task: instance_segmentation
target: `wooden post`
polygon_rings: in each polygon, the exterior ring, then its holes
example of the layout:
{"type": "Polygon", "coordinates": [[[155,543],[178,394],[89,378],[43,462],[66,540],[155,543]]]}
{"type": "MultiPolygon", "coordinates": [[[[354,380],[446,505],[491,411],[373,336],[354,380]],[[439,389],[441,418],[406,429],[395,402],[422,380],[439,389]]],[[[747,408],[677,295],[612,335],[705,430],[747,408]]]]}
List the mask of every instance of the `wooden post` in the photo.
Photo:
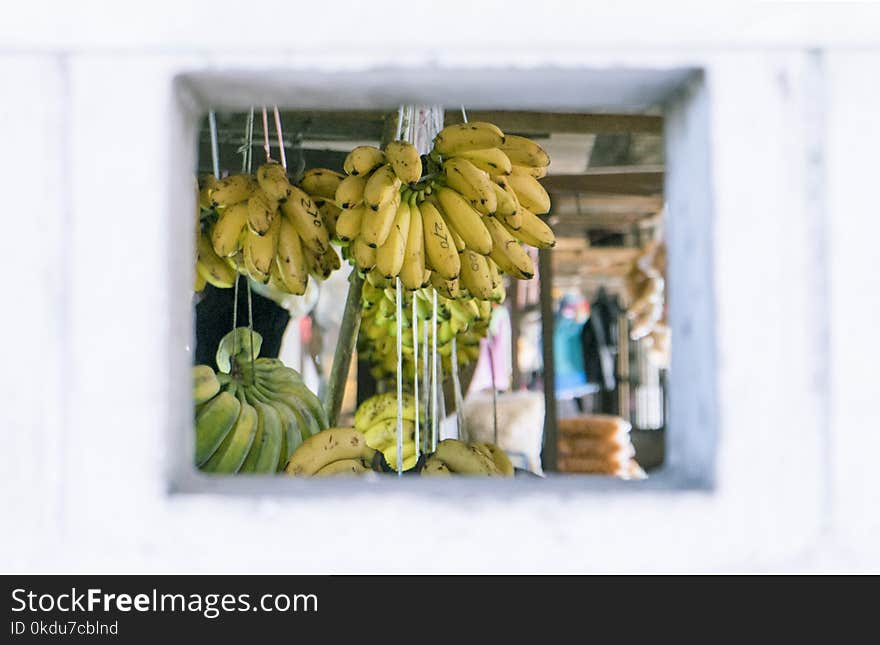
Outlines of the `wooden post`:
{"type": "Polygon", "coordinates": [[[349,277],[350,285],[346,300],[338,338],[338,343],[335,351],[329,379],[325,409],[330,427],[337,425],[349,372],[352,356],[354,351],[361,318],[361,296],[363,281],[357,270],[353,269],[349,277]]]}
{"type": "Polygon", "coordinates": [[[545,418],[543,435],[542,464],[544,470],[551,472],[557,470],[557,413],[553,343],[554,337],[553,282],[551,249],[538,249],[540,303],[542,323],[543,374],[545,406],[545,418]]]}

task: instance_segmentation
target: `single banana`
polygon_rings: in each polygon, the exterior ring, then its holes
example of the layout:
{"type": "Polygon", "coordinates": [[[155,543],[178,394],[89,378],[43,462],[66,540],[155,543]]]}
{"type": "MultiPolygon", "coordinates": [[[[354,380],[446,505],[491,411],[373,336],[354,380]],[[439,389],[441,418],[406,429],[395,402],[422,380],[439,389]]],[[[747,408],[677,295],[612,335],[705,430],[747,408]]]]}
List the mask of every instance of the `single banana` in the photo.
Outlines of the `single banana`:
{"type": "Polygon", "coordinates": [[[363,198],[366,205],[374,211],[378,211],[380,207],[388,203],[399,191],[401,186],[401,182],[390,164],[385,164],[376,169],[369,177],[364,188],[363,198]]]}
{"type": "Polygon", "coordinates": [[[211,234],[212,244],[216,253],[222,257],[228,257],[233,255],[241,249],[243,234],[248,224],[248,207],[246,201],[232,206],[225,208],[214,225],[211,234]]]}
{"type": "Polygon", "coordinates": [[[497,208],[497,199],[490,176],[484,171],[479,169],[466,159],[458,157],[447,160],[443,164],[443,169],[446,179],[447,185],[459,193],[479,212],[486,214],[494,214],[497,208]]]}
{"type": "Polygon", "coordinates": [[[281,227],[281,217],[276,217],[264,235],[260,236],[249,230],[246,234],[243,247],[245,264],[249,274],[254,279],[263,283],[267,282],[275,256],[281,227]]]}
{"type": "Polygon", "coordinates": [[[451,476],[451,472],[445,463],[440,459],[435,456],[431,456],[427,460],[424,467],[421,472],[421,475],[426,476],[451,476]]]}
{"type": "MultiPolygon", "coordinates": [[[[384,419],[392,418],[397,419],[397,401],[396,392],[387,392],[375,395],[364,401],[356,410],[354,420],[354,427],[360,431],[365,431],[378,422],[384,419]]],[[[410,421],[414,421],[415,400],[411,394],[404,392],[402,401],[403,413],[403,418],[410,421]]]]}
{"type": "Polygon", "coordinates": [[[447,298],[454,299],[459,298],[461,294],[459,283],[459,278],[457,278],[450,280],[445,279],[434,271],[429,278],[431,284],[438,292],[438,293],[447,298]]]}
{"type": "Polygon", "coordinates": [[[283,285],[286,291],[295,295],[304,295],[307,286],[309,274],[301,239],[294,226],[287,218],[281,217],[275,263],[283,285]]]}
{"type": "Polygon", "coordinates": [[[527,176],[531,176],[537,179],[544,178],[547,174],[547,167],[531,167],[512,164],[511,169],[511,174],[514,174],[527,176]]]}
{"type": "Polygon", "coordinates": [[[413,290],[421,288],[424,282],[425,261],[424,250],[423,219],[417,206],[411,206],[409,228],[407,234],[404,256],[400,272],[401,282],[406,289],[413,290]]]}
{"type": "Polygon", "coordinates": [[[258,185],[250,175],[231,175],[221,180],[217,181],[213,188],[209,189],[209,195],[212,207],[227,207],[248,200],[258,185]]]}
{"type": "Polygon", "coordinates": [[[241,403],[234,395],[227,391],[223,391],[203,405],[196,418],[196,435],[195,464],[200,467],[207,462],[220,446],[235,424],[241,410],[241,403]]]}
{"type": "Polygon", "coordinates": [[[194,287],[194,292],[201,292],[205,287],[207,283],[204,277],[199,273],[198,267],[195,274],[194,287]]]}
{"type": "Polygon", "coordinates": [[[220,383],[213,369],[207,365],[197,365],[192,368],[194,386],[194,399],[195,405],[200,405],[212,399],[220,390],[220,383]]]}
{"type": "Polygon", "coordinates": [[[240,472],[244,472],[260,474],[270,474],[277,471],[283,447],[283,426],[281,414],[272,406],[260,401],[248,392],[247,399],[257,412],[258,423],[251,450],[242,465],[240,472]]]}
{"type": "Polygon", "coordinates": [[[469,122],[445,127],[434,139],[434,150],[442,156],[447,157],[460,154],[467,151],[499,147],[505,142],[505,136],[501,130],[493,124],[482,122],[469,122]]]}
{"type": "Polygon", "coordinates": [[[488,148],[488,149],[465,151],[455,157],[465,159],[481,170],[491,175],[503,175],[510,174],[511,170],[511,161],[503,151],[498,148],[488,148]]]}
{"type": "Polygon", "coordinates": [[[507,226],[515,238],[529,245],[538,248],[551,248],[555,246],[556,242],[555,236],[551,228],[539,217],[527,209],[521,209],[521,226],[514,230],[507,226]]]}
{"type": "Polygon", "coordinates": [[[443,461],[451,471],[458,474],[498,476],[499,471],[492,460],[468,444],[455,439],[444,439],[438,445],[434,456],[443,461]]]}
{"type": "Polygon", "coordinates": [[[352,176],[362,176],[368,174],[386,162],[385,155],[381,150],[373,146],[358,146],[349,153],[343,163],[343,169],[346,174],[352,176]]]}
{"type": "Polygon", "coordinates": [[[273,221],[278,216],[278,206],[276,201],[269,197],[269,195],[260,188],[252,194],[247,203],[248,213],[248,224],[251,231],[258,235],[264,235],[269,229],[273,221]]]}
{"type": "Polygon", "coordinates": [[[257,171],[256,175],[258,184],[270,199],[277,203],[282,203],[289,197],[291,186],[288,180],[285,168],[280,164],[276,162],[268,162],[260,167],[257,171]]]}
{"type": "Polygon", "coordinates": [[[341,209],[334,202],[326,201],[318,207],[322,218],[331,238],[336,236],[336,223],[341,213],[341,209]]]}
{"type": "Polygon", "coordinates": [[[447,221],[463,239],[467,247],[480,254],[487,255],[492,251],[492,240],[483,219],[459,193],[449,187],[443,187],[438,190],[437,195],[443,213],[447,221]]]}
{"type": "Polygon", "coordinates": [[[493,184],[496,194],[498,206],[496,210],[496,216],[504,222],[509,228],[518,229],[521,225],[522,216],[520,212],[522,208],[514,190],[510,186],[504,177],[494,176],[493,184]]]}
{"type": "Polygon", "coordinates": [[[549,156],[543,148],[533,141],[525,137],[514,135],[508,135],[500,148],[508,157],[511,163],[519,166],[545,168],[550,164],[550,160],[549,156]]]}
{"type": "Polygon", "coordinates": [[[534,265],[532,259],[521,246],[517,239],[499,222],[493,218],[487,218],[486,225],[493,240],[492,259],[507,273],[511,273],[508,269],[511,265],[517,271],[510,274],[520,279],[531,279],[534,275],[534,265]],[[503,263],[499,262],[499,258],[503,258],[503,263]]]}
{"type": "Polygon", "coordinates": [[[198,205],[200,209],[209,209],[212,207],[212,203],[210,195],[210,191],[217,187],[219,180],[211,174],[200,175],[198,179],[198,205]]]}
{"type": "Polygon", "coordinates": [[[281,212],[289,219],[296,229],[304,245],[317,254],[324,254],[330,247],[329,234],[319,211],[312,200],[303,190],[292,186],[289,199],[281,205],[281,212]]]}
{"type": "Polygon", "coordinates": [[[457,278],[460,272],[460,262],[458,253],[454,245],[443,217],[435,205],[425,200],[418,206],[423,223],[425,255],[433,271],[445,279],[450,280],[457,278]]]}
{"type": "Polygon", "coordinates": [[[461,255],[461,282],[469,292],[473,296],[481,300],[487,300],[491,299],[493,290],[492,277],[490,270],[488,266],[486,257],[467,248],[461,255]]]}
{"type": "Polygon", "coordinates": [[[363,459],[343,459],[329,463],[313,474],[317,477],[330,476],[339,476],[360,475],[371,470],[364,462],[363,459]]]}
{"type": "Polygon", "coordinates": [[[420,156],[416,147],[405,141],[396,141],[388,144],[385,150],[385,156],[388,163],[390,163],[395,173],[402,183],[407,184],[416,182],[421,178],[422,172],[422,164],[420,156]]]}
{"type": "Polygon", "coordinates": [[[216,254],[210,239],[205,233],[199,233],[197,240],[197,271],[205,281],[219,288],[229,288],[233,286],[237,277],[237,273],[228,262],[216,254]]]}
{"type": "Polygon", "coordinates": [[[323,431],[305,440],[292,455],[285,469],[288,474],[296,476],[309,476],[314,474],[327,464],[344,459],[371,459],[375,451],[367,446],[363,434],[352,428],[343,428],[335,427],[323,431]]]}
{"type": "MultiPolygon", "coordinates": [[[[464,240],[457,232],[455,228],[451,224],[448,220],[448,218],[445,218],[447,222],[449,233],[457,252],[462,253],[467,247],[467,246],[464,240]]],[[[440,208],[441,212],[442,214],[442,208],[440,208]]]]}
{"type": "MultiPolygon", "coordinates": [[[[397,469],[398,459],[397,446],[396,441],[386,447],[381,451],[387,462],[393,469],[397,469]]],[[[415,457],[415,443],[412,441],[405,441],[402,446],[403,469],[406,470],[406,460],[415,457]]]]}
{"type": "Polygon", "coordinates": [[[490,443],[476,444],[477,449],[482,447],[488,452],[502,476],[514,476],[515,470],[513,465],[505,451],[495,444],[490,443]]]}
{"type": "Polygon", "coordinates": [[[332,170],[324,168],[314,168],[305,171],[302,178],[299,183],[301,188],[312,197],[316,196],[329,200],[335,200],[336,191],[344,176],[332,170]]]}
{"type": "Polygon", "coordinates": [[[256,472],[274,473],[282,471],[293,453],[303,441],[302,430],[302,421],[299,415],[288,405],[273,400],[266,397],[252,386],[246,389],[248,399],[257,409],[261,410],[257,403],[265,405],[263,423],[266,436],[266,455],[261,455],[256,472]],[[277,416],[278,424],[274,423],[277,416]]]}
{"type": "Polygon", "coordinates": [[[409,209],[409,205],[401,200],[399,192],[394,192],[387,201],[382,202],[377,210],[365,209],[361,222],[360,235],[369,246],[376,248],[384,244],[390,233],[399,210],[409,209]]]}
{"type": "Polygon", "coordinates": [[[364,192],[367,181],[367,176],[357,175],[351,175],[341,181],[337,188],[335,195],[335,199],[337,206],[343,209],[351,209],[363,203],[364,199],[364,192]]]}
{"type": "Polygon", "coordinates": [[[492,188],[495,192],[495,196],[498,206],[495,210],[495,216],[502,221],[506,222],[517,217],[520,208],[519,203],[516,199],[516,194],[512,191],[509,193],[496,183],[492,181],[492,188]]]}
{"type": "MultiPolygon", "coordinates": [[[[375,423],[364,431],[365,440],[369,446],[378,449],[392,441],[396,442],[397,432],[397,421],[395,412],[395,417],[385,418],[375,423]]],[[[404,441],[411,440],[414,435],[415,426],[413,421],[404,418],[403,423],[403,435],[404,441]]],[[[410,415],[414,416],[414,410],[412,410],[410,415]]]]}
{"type": "Polygon", "coordinates": [[[362,224],[363,218],[367,210],[365,206],[360,205],[352,208],[347,208],[342,210],[336,223],[336,234],[339,239],[344,242],[352,240],[359,236],[362,224]]]}
{"type": "Polygon", "coordinates": [[[237,473],[246,459],[254,440],[258,422],[258,416],[254,407],[247,403],[242,395],[240,401],[241,409],[237,421],[217,450],[201,468],[205,472],[229,474],[237,473]]]}
{"type": "Polygon", "coordinates": [[[359,236],[352,243],[350,247],[357,267],[363,271],[369,271],[376,265],[377,259],[377,249],[367,245],[363,238],[359,236]]]}
{"type": "Polygon", "coordinates": [[[551,205],[550,198],[547,192],[537,179],[529,175],[510,174],[507,178],[510,186],[515,192],[521,206],[531,211],[536,214],[543,214],[549,212],[551,205]]]}
{"type": "Polygon", "coordinates": [[[399,275],[403,264],[410,225],[411,215],[411,206],[405,201],[401,201],[396,213],[390,232],[383,243],[376,251],[376,266],[386,278],[393,278],[399,275]]]}

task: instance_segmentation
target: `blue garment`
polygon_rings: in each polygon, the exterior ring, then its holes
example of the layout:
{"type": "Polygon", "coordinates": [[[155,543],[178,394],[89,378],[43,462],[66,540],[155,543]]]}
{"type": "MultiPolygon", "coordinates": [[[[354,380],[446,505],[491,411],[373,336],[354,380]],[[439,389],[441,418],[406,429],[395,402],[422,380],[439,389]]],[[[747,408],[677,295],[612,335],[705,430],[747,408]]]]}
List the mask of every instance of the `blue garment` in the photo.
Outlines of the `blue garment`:
{"type": "Polygon", "coordinates": [[[557,315],[554,324],[554,357],[555,385],[557,390],[579,386],[587,383],[585,371],[582,343],[582,333],[584,324],[570,318],[557,315]]]}

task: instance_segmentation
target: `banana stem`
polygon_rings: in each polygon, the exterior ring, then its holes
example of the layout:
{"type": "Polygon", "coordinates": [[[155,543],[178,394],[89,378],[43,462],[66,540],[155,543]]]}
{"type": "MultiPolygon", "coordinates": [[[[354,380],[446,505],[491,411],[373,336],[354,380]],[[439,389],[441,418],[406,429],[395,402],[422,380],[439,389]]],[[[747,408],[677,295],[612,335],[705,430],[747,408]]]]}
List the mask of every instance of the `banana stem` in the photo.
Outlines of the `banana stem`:
{"type": "Polygon", "coordinates": [[[345,385],[348,379],[352,355],[354,350],[361,318],[361,294],[364,280],[354,268],[349,277],[350,284],[339,330],[339,335],[330,374],[325,405],[329,427],[333,427],[337,425],[345,389],[345,385]]]}

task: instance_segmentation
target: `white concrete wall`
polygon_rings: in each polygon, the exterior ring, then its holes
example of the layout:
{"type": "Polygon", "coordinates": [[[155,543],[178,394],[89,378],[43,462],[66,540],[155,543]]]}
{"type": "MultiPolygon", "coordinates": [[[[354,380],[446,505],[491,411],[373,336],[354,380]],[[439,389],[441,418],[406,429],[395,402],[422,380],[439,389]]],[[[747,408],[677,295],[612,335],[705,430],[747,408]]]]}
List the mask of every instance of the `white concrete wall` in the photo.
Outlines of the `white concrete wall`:
{"type": "Polygon", "coordinates": [[[872,251],[880,230],[872,189],[880,140],[878,12],[874,6],[848,10],[763,7],[754,16],[732,8],[653,12],[625,7],[603,16],[579,3],[544,2],[515,12],[487,4],[486,19],[463,20],[455,2],[412,8],[411,24],[431,24],[425,29],[396,28],[376,39],[399,4],[376,1],[345,13],[338,2],[329,18],[285,2],[268,2],[266,24],[243,34],[236,4],[217,0],[209,3],[154,3],[140,13],[114,2],[87,2],[49,12],[41,1],[22,5],[0,25],[0,139],[7,147],[0,160],[6,204],[7,274],[2,329],[7,340],[0,378],[7,450],[0,468],[0,505],[4,512],[0,569],[14,571],[210,571],[356,572],[363,571],[651,571],[880,570],[875,536],[880,525],[880,492],[872,469],[880,450],[877,366],[880,346],[871,336],[880,312],[880,276],[872,251]],[[563,492],[559,484],[510,496],[494,487],[426,495],[415,487],[375,486],[345,497],[280,486],[276,494],[184,494],[171,492],[189,389],[185,348],[191,325],[185,290],[192,264],[186,254],[189,210],[177,202],[193,155],[172,80],[181,73],[235,68],[242,76],[274,70],[350,71],[403,64],[410,69],[504,67],[704,69],[708,145],[693,171],[711,208],[689,216],[712,230],[710,303],[715,327],[717,405],[714,489],[710,491],[622,490],[563,492]],[[387,549],[359,547],[379,540],[387,549]],[[405,546],[394,558],[389,545],[405,546]]]}

